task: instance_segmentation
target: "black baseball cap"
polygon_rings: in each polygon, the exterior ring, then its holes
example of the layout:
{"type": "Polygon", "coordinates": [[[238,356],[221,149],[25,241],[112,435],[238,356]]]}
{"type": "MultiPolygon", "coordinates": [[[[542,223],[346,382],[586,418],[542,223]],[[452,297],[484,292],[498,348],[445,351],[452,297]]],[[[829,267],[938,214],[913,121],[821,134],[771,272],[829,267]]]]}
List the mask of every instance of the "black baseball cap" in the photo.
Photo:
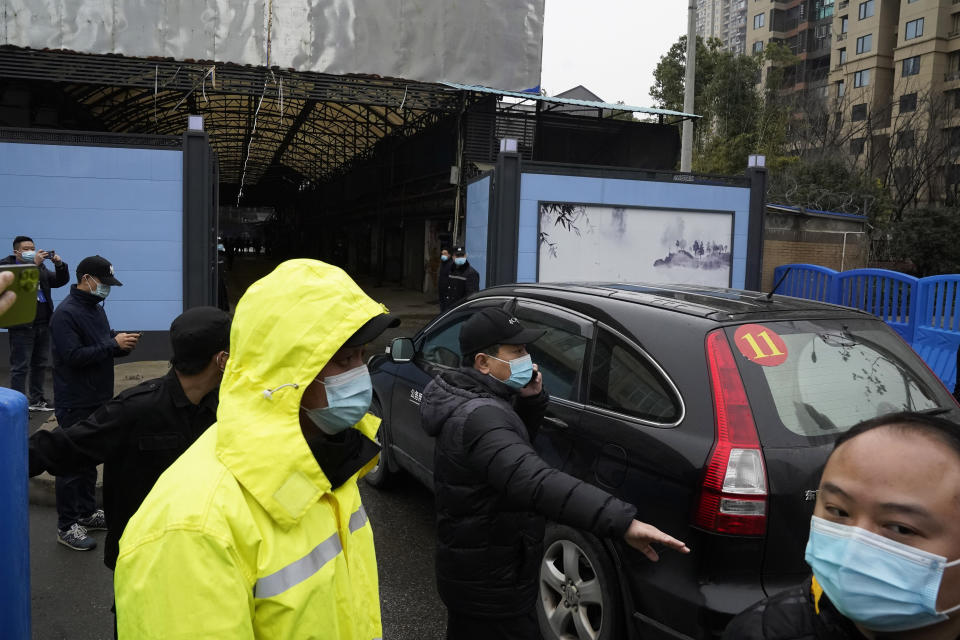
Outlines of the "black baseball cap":
{"type": "Polygon", "coordinates": [[[487,307],[472,315],[461,327],[459,339],[462,354],[468,357],[490,346],[501,344],[528,344],[537,340],[545,334],[546,330],[525,329],[517,318],[500,307],[487,307]]]}
{"type": "Polygon", "coordinates": [[[466,254],[465,248],[462,246],[455,246],[453,249],[453,254],[456,256],[461,256],[466,254]]]}
{"type": "Polygon", "coordinates": [[[84,274],[88,274],[97,278],[101,283],[113,286],[122,286],[122,282],[115,278],[112,264],[101,256],[97,255],[84,258],[78,265],[76,269],[76,274],[78,281],[84,274]]]}
{"type": "Polygon", "coordinates": [[[359,329],[345,342],[343,346],[352,347],[361,346],[371,342],[383,333],[386,329],[398,327],[400,323],[400,319],[388,313],[384,313],[374,317],[367,322],[359,329]]]}
{"type": "Polygon", "coordinates": [[[203,361],[222,351],[229,351],[229,339],[232,319],[230,315],[218,308],[210,306],[202,306],[189,309],[174,319],[170,327],[170,336],[173,353],[172,362],[175,366],[180,363],[203,361]]]}

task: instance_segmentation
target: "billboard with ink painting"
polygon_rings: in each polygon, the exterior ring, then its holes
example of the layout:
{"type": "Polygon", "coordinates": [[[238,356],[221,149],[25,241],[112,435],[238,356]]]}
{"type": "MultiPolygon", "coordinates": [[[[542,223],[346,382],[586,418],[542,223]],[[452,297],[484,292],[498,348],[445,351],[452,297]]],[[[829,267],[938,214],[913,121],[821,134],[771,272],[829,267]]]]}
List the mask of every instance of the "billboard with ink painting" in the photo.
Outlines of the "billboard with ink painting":
{"type": "Polygon", "coordinates": [[[698,211],[548,202],[539,202],[538,282],[629,282],[697,284],[724,287],[731,286],[734,213],[721,211],[698,211]]]}

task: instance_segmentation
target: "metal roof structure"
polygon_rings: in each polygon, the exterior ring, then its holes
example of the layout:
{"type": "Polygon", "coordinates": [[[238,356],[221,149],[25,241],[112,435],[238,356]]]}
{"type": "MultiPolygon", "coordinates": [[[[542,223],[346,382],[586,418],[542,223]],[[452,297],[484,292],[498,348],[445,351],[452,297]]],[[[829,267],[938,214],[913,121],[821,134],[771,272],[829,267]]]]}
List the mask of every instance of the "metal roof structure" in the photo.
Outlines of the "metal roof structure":
{"type": "Polygon", "coordinates": [[[439,84],[366,76],[344,76],[228,64],[136,58],[2,47],[0,51],[0,82],[22,79],[56,83],[63,95],[106,131],[161,135],[181,134],[186,128],[188,115],[203,115],[210,142],[219,157],[221,182],[249,186],[270,178],[299,183],[319,180],[344,172],[373,153],[375,144],[386,137],[411,135],[462,109],[464,93],[439,84]]]}
{"type": "Polygon", "coordinates": [[[567,105],[578,106],[591,109],[632,112],[658,116],[661,120],[665,117],[671,116],[681,120],[700,118],[700,116],[670,110],[632,106],[621,104],[566,98],[545,96],[523,92],[510,91],[497,89],[476,85],[467,85],[443,81],[443,85],[456,89],[468,92],[484,94],[492,94],[552,105],[567,105]]]}

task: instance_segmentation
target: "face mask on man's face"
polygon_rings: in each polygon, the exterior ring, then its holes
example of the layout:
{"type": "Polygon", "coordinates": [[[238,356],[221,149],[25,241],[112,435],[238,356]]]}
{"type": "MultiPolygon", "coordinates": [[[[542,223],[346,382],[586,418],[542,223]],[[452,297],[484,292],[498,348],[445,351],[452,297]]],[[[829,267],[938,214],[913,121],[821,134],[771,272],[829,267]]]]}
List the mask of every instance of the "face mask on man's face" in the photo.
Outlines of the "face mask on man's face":
{"type": "Polygon", "coordinates": [[[36,255],[36,251],[32,249],[25,249],[20,252],[20,258],[23,262],[28,263],[34,263],[36,255]]]}
{"type": "Polygon", "coordinates": [[[456,257],[454,261],[457,266],[461,266],[465,265],[467,261],[465,257],[456,257]]]}
{"type": "Polygon", "coordinates": [[[110,285],[108,285],[98,282],[91,277],[88,276],[89,280],[90,292],[91,293],[105,300],[110,293],[111,289],[110,285]]]}
{"type": "Polygon", "coordinates": [[[440,257],[441,261],[445,262],[449,260],[449,256],[447,255],[443,255],[443,253],[440,257]]]}

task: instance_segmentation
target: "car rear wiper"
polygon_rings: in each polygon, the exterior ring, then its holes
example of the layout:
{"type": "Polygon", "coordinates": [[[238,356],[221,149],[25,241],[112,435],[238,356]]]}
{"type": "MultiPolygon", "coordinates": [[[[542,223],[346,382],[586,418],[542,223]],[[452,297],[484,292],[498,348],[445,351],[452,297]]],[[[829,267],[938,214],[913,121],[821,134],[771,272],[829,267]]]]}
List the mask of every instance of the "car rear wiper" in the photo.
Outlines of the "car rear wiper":
{"type": "Polygon", "coordinates": [[[940,415],[951,411],[954,409],[947,407],[936,407],[934,408],[918,411],[914,412],[922,415],[933,416],[940,415]]]}

